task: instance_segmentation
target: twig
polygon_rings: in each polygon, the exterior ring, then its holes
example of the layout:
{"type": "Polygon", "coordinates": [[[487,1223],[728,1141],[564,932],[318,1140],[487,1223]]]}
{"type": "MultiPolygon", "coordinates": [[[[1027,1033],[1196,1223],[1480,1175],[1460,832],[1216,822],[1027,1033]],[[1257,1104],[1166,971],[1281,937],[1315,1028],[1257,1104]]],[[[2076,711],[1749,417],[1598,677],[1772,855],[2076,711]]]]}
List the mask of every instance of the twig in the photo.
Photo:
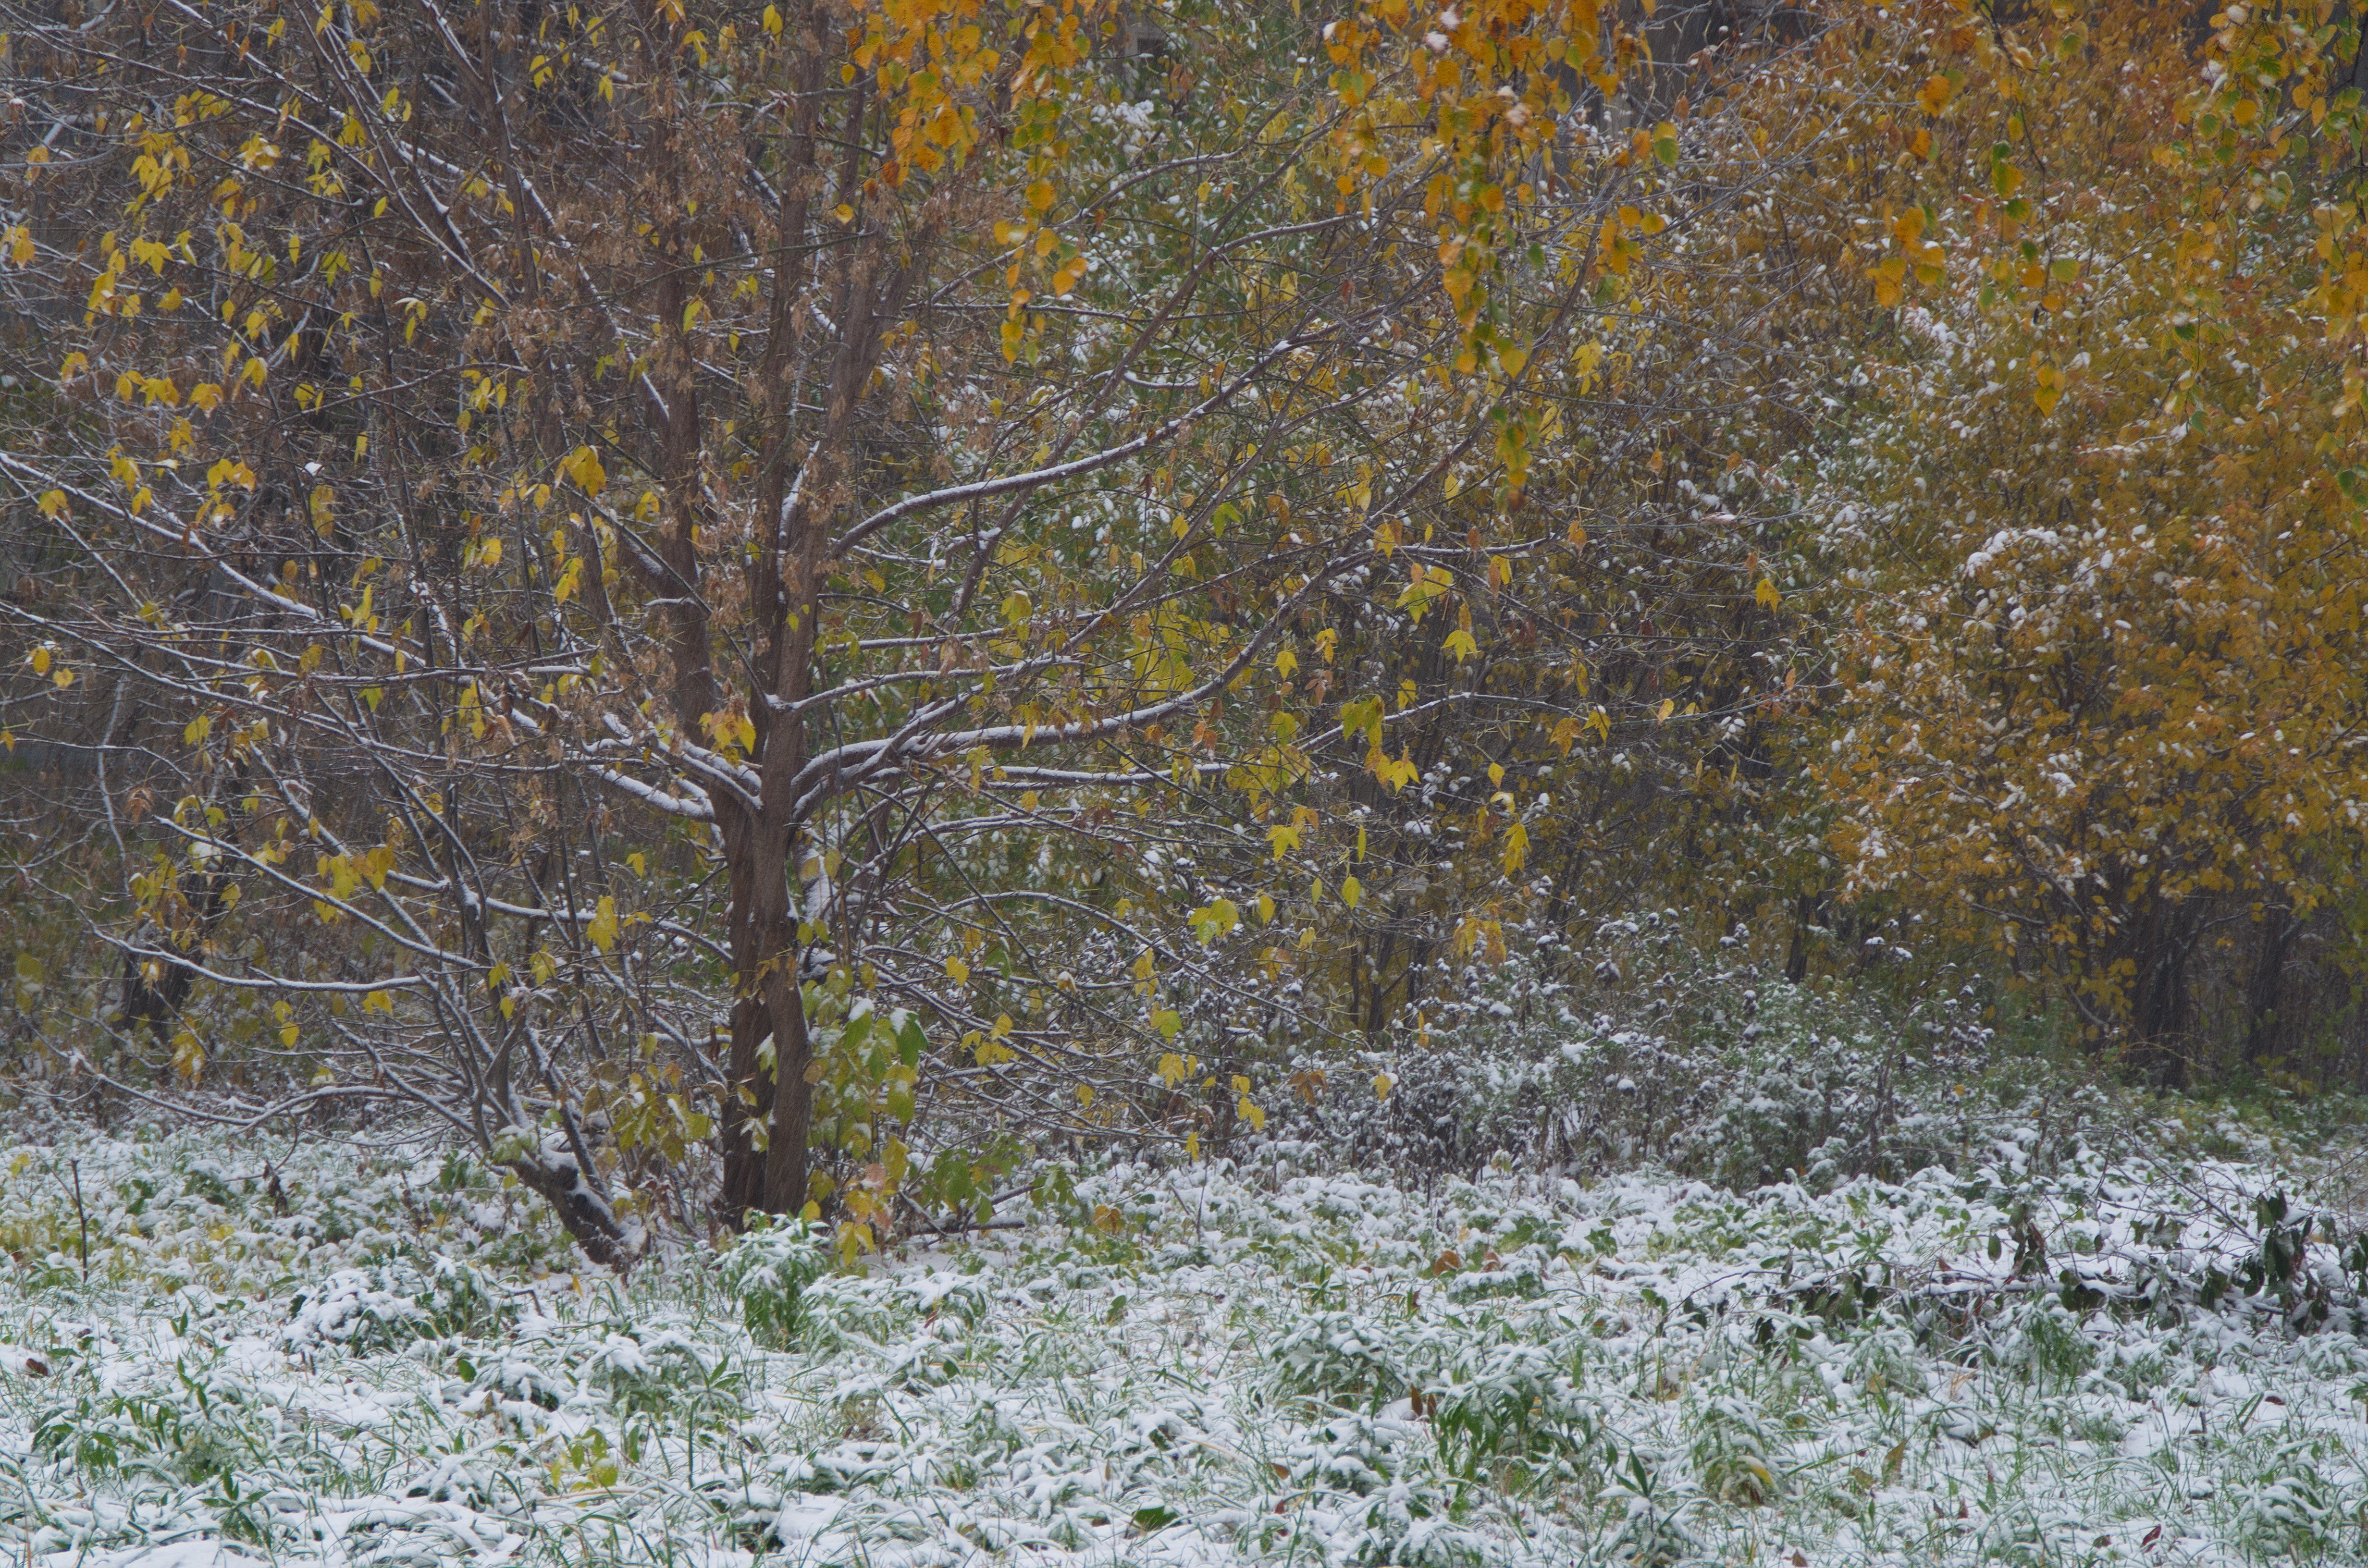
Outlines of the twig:
{"type": "Polygon", "coordinates": [[[87,1221],[79,1178],[79,1159],[70,1159],[70,1165],[73,1180],[73,1189],[78,1221],[78,1248],[82,1282],[86,1290],[88,1278],[87,1245],[87,1221]]]}

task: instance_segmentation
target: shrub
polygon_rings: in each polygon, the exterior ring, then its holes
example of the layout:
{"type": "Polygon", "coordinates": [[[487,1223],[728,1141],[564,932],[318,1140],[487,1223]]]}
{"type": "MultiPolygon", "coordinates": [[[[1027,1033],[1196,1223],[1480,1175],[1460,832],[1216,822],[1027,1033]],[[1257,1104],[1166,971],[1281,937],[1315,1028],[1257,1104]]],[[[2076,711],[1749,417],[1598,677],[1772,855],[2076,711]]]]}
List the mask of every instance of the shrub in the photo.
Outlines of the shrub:
{"type": "Polygon", "coordinates": [[[803,1295],[825,1269],[828,1256],[803,1220],[769,1222],[760,1215],[723,1256],[721,1270],[725,1290],[740,1301],[745,1323],[754,1337],[776,1348],[788,1348],[803,1325],[803,1295]]]}
{"type": "Polygon", "coordinates": [[[1472,1173],[1497,1163],[1585,1177],[1652,1162],[1739,1190],[1792,1177],[1818,1191],[1861,1174],[1900,1176],[1934,1165],[1957,1165],[1981,1148],[1986,1126],[2010,1109],[1961,1092],[1992,1067],[1993,1040],[1970,994],[1905,1003],[1877,976],[1839,990],[1794,983],[1752,961],[1741,944],[1702,949],[1672,912],[1604,922],[1589,947],[1591,975],[1553,935],[1534,933],[1500,964],[1436,976],[1423,1031],[1387,1049],[1292,1060],[1293,1096],[1275,1096],[1268,1142],[1278,1152],[1298,1143],[1347,1168],[1472,1173]]]}
{"type": "Polygon", "coordinates": [[[501,1333],[518,1321],[519,1311],[510,1298],[472,1265],[438,1254],[423,1260],[403,1256],[370,1267],[336,1270],[319,1287],[291,1298],[290,1324],[281,1332],[287,1345],[336,1344],[359,1353],[394,1348],[422,1338],[483,1337],[501,1333]]]}

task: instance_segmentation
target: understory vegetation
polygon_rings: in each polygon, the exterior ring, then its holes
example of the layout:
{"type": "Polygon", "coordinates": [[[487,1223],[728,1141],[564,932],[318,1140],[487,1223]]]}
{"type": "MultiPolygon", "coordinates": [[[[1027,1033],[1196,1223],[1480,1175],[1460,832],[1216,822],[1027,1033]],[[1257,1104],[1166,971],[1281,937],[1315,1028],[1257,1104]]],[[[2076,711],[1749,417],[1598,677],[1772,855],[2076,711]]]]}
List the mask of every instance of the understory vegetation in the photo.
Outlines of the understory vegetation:
{"type": "MultiPolygon", "coordinates": [[[[1508,1159],[1417,1188],[1364,1176],[1323,1141],[1277,1138],[1238,1162],[1046,1164],[996,1225],[848,1266],[803,1221],[755,1227],[722,1247],[673,1233],[630,1275],[586,1268],[547,1210],[464,1151],[140,1129],[14,1147],[0,1190],[0,1537],[28,1561],[475,1564],[1293,1562],[1315,1564],[2345,1562],[2368,1551],[2368,1247],[2360,1243],[2360,1163],[2328,1157],[2338,1118],[2304,1108],[2158,1103],[1978,1071],[1936,1102],[1902,1091],[1897,1122],[1955,1154],[1884,1178],[1840,1174],[1832,1134],[1811,1169],[1739,1192],[1649,1165],[1579,1178],[1508,1159]]],[[[1817,1087],[1735,1081],[1691,1134],[1779,1159],[1800,1142],[1782,1113],[1817,1087]]]]}

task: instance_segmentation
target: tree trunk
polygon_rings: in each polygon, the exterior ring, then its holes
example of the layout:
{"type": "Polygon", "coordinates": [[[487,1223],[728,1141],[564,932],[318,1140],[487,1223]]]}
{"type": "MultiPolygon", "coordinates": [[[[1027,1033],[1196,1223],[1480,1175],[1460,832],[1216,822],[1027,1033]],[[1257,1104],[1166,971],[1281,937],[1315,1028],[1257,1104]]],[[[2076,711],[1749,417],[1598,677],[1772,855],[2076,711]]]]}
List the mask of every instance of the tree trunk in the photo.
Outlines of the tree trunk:
{"type": "Polygon", "coordinates": [[[768,988],[772,996],[778,1074],[764,1176],[766,1210],[780,1214],[800,1213],[807,1199],[812,1087],[804,1074],[812,1058],[799,979],[800,954],[793,940],[784,954],[786,972],[768,976],[768,988]]]}
{"type": "Polygon", "coordinates": [[[2196,918],[2182,905],[2149,918],[2138,947],[2130,1017],[2131,1060],[2166,1088],[2184,1088],[2189,1077],[2185,1049],[2191,1023],[2191,990],[2187,970],[2196,937],[2196,918]]]}
{"type": "Polygon", "coordinates": [[[2247,998],[2247,1028],[2243,1047],[2244,1062],[2257,1066],[2267,1058],[2277,1039],[2277,1014],[2281,997],[2283,971],[2300,925],[2289,909],[2272,908],[2265,916],[2260,950],[2247,998]]]}
{"type": "Polygon", "coordinates": [[[584,1168],[575,1152],[545,1146],[533,1155],[508,1162],[507,1166],[524,1185],[546,1199],[566,1231],[594,1264],[604,1267],[628,1267],[641,1255],[643,1240],[638,1225],[620,1220],[596,1172],[584,1168]]]}

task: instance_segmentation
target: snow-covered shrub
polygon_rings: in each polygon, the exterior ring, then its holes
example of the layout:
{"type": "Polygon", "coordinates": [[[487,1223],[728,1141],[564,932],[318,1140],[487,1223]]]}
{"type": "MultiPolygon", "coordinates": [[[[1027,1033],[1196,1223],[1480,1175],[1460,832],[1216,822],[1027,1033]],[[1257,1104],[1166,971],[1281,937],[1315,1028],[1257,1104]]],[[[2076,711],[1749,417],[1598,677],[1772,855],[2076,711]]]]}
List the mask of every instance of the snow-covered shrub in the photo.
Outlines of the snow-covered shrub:
{"type": "Polygon", "coordinates": [[[927,1319],[948,1318],[965,1325],[974,1325],[985,1318],[991,1305],[990,1299],[977,1279],[965,1275],[941,1270],[901,1277],[896,1282],[897,1290],[914,1310],[927,1319]]]}
{"type": "Polygon", "coordinates": [[[1775,1447],[1760,1412],[1743,1398],[1730,1393],[1712,1396],[1693,1407],[1688,1416],[1689,1457],[1704,1494],[1719,1501],[1756,1506],[1771,1501],[1783,1484],[1770,1454],[1775,1447]]]}
{"type": "Polygon", "coordinates": [[[2006,1310],[1993,1331],[1992,1354],[1999,1364],[2018,1370],[2036,1382],[2067,1385],[2095,1366],[2099,1354],[2094,1337],[2086,1332],[2082,1315],[2065,1304],[2058,1295],[2049,1293],[2022,1301],[2006,1310]]]}
{"type": "Polygon", "coordinates": [[[827,1265],[827,1253],[803,1219],[772,1222],[759,1216],[722,1257],[721,1272],[725,1290],[740,1302],[745,1324],[759,1341],[776,1348],[786,1348],[803,1328],[802,1299],[807,1288],[822,1276],[827,1265]]]}
{"type": "Polygon", "coordinates": [[[835,1273],[814,1279],[798,1297],[797,1320],[801,1346],[811,1354],[827,1354],[857,1348],[876,1349],[887,1344],[916,1317],[914,1298],[899,1289],[895,1280],[835,1273]]]}
{"type": "Polygon", "coordinates": [[[1697,1557],[1701,1549],[1694,1534],[1683,1521],[1680,1506],[1674,1506],[1641,1453],[1631,1452],[1624,1466],[1613,1468],[1609,1502],[1616,1522],[1609,1533],[1605,1558],[1623,1568],[1670,1568],[1697,1557]]]}
{"type": "Polygon", "coordinates": [[[491,1509],[496,1497],[495,1483],[486,1464],[448,1455],[435,1460],[399,1490],[403,1495],[440,1503],[457,1501],[475,1509],[491,1509]]]}
{"type": "Polygon", "coordinates": [[[422,1338],[481,1337],[499,1334],[517,1322],[520,1311],[510,1296],[473,1265],[438,1254],[423,1258],[406,1255],[367,1267],[336,1270],[315,1287],[293,1295],[282,1340],[291,1347],[332,1343],[359,1353],[392,1348],[422,1338]]]}
{"type": "Polygon", "coordinates": [[[1367,1497],[1388,1487],[1400,1474],[1406,1449],[1424,1437],[1418,1424],[1409,1414],[1376,1417],[1355,1412],[1326,1417],[1291,1445],[1283,1463],[1289,1486],[1367,1497]]]}
{"type": "Polygon", "coordinates": [[[1391,1333],[1385,1326],[1345,1312],[1310,1312],[1281,1335],[1269,1352],[1285,1390],[1328,1403],[1372,1408],[1406,1395],[1406,1375],[1391,1333]]]}
{"type": "Polygon", "coordinates": [[[1406,1417],[1349,1415],[1327,1418],[1292,1447],[1285,1482],[1337,1502],[1348,1502],[1332,1545],[1343,1562],[1369,1568],[1471,1568],[1498,1556],[1486,1538],[1458,1522],[1452,1486],[1433,1467],[1418,1425],[1406,1417]]]}
{"type": "Polygon", "coordinates": [[[1388,1049],[1329,1055],[1312,1050],[1288,1062],[1292,1095],[1273,1096],[1269,1147],[1326,1151],[1344,1168],[1473,1172],[1493,1164],[1585,1176],[1652,1162],[1739,1190],[1790,1178],[1822,1190],[1859,1174],[1903,1175],[1936,1164],[1956,1165],[1979,1153],[1992,1124],[2014,1112],[1965,1093],[1993,1063],[1992,1040],[1971,997],[1945,993],[1909,1005],[1877,983],[1837,990],[1792,983],[1748,960],[1741,947],[1702,949],[1673,912],[1605,922],[1580,960],[1554,934],[1533,932],[1501,964],[1432,973],[1419,1028],[1402,1030],[1388,1049]]]}
{"type": "Polygon", "coordinates": [[[1515,1246],[1508,1238],[1505,1252],[1491,1259],[1485,1256],[1474,1267],[1454,1271],[1443,1283],[1452,1300],[1465,1302],[1495,1298],[1535,1299],[1545,1292],[1545,1277],[1563,1244],[1558,1232],[1545,1242],[1515,1246]]]}
{"type": "Polygon", "coordinates": [[[737,1372],[715,1349],[675,1330],[664,1330],[643,1335],[629,1330],[609,1332],[585,1367],[586,1383],[607,1393],[612,1407],[625,1414],[666,1412],[686,1402],[737,1404],[737,1372]]]}
{"type": "Polygon", "coordinates": [[[1877,1400],[1920,1397],[1928,1391],[1923,1355],[1913,1332],[1893,1311],[1886,1310],[1872,1316],[1861,1329],[1856,1345],[1850,1348],[1844,1365],[1846,1379],[1867,1397],[1877,1400]]]}
{"type": "Polygon", "coordinates": [[[2326,1557],[2342,1546],[2361,1547],[2368,1521],[2351,1516],[2336,1488],[2319,1470],[2306,1450],[2294,1448],[2280,1455],[2276,1463],[2238,1500],[2235,1522],[2239,1539],[2264,1556],[2310,1561],[2326,1557]]]}
{"type": "Polygon", "coordinates": [[[525,1353],[505,1350],[479,1365],[462,1362],[472,1392],[481,1395],[480,1407],[504,1411],[530,1429],[540,1425],[532,1412],[556,1412],[573,1392],[562,1378],[525,1353]]]}
{"type": "Polygon", "coordinates": [[[1471,1479],[1509,1466],[1532,1475],[1580,1456],[1594,1445],[1600,1430],[1600,1406],[1580,1392],[1576,1368],[1540,1345],[1517,1343],[1492,1346],[1442,1384],[1430,1398],[1430,1418],[1443,1462],[1456,1474],[1471,1479]]]}

